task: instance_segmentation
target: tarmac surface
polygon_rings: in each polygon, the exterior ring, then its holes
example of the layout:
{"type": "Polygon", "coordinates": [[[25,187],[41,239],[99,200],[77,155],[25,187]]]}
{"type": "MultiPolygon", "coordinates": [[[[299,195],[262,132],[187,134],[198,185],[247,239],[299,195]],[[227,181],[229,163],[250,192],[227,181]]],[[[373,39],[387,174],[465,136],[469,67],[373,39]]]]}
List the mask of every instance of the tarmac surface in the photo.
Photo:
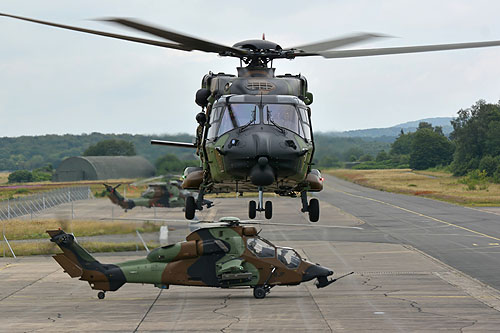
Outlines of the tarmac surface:
{"type": "MultiPolygon", "coordinates": [[[[285,227],[262,225],[261,235],[279,245],[295,247],[303,257],[335,270],[335,277],[353,271],[353,275],[344,278],[326,288],[318,289],[310,282],[292,287],[275,287],[265,299],[259,300],[253,298],[251,289],[224,289],[172,286],[163,292],[150,285],[127,284],[115,292],[108,292],[104,300],[97,300],[96,293],[86,283],[69,277],[50,256],[25,257],[20,259],[0,258],[0,332],[56,331],[163,332],[180,331],[225,332],[252,331],[336,331],[406,332],[411,331],[434,332],[438,330],[457,332],[480,331],[498,331],[500,327],[500,294],[494,276],[487,270],[497,270],[500,255],[492,237],[499,237],[498,215],[415,197],[402,196],[366,189],[328,176],[325,190],[317,196],[321,202],[321,220],[315,224],[309,223],[306,215],[300,212],[299,199],[273,198],[274,216],[271,222],[297,224],[285,227]]],[[[73,211],[76,219],[153,217],[180,220],[184,214],[179,209],[149,209],[134,209],[125,213],[105,200],[74,202],[73,211]]],[[[215,200],[216,206],[197,214],[199,219],[211,219],[223,216],[237,216],[245,220],[249,197],[215,200]]],[[[97,259],[106,264],[142,257],[145,251],[114,254],[95,254],[97,259]]],[[[183,239],[189,231],[185,221],[168,222],[170,243],[183,239]]],[[[71,206],[64,205],[44,213],[42,217],[70,218],[71,206]]],[[[132,236],[107,236],[119,241],[122,237],[137,238],[132,236]]]]}

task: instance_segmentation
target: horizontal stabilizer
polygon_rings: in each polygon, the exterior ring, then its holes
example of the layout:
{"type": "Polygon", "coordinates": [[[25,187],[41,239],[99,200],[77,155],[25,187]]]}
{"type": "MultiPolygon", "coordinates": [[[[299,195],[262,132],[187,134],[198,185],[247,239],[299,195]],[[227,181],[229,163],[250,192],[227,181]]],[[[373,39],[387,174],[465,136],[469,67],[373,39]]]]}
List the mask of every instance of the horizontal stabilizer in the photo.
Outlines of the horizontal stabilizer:
{"type": "Polygon", "coordinates": [[[71,276],[72,278],[79,277],[83,274],[82,268],[69,259],[63,254],[58,254],[52,257],[59,263],[59,264],[64,270],[67,274],[71,276]]]}

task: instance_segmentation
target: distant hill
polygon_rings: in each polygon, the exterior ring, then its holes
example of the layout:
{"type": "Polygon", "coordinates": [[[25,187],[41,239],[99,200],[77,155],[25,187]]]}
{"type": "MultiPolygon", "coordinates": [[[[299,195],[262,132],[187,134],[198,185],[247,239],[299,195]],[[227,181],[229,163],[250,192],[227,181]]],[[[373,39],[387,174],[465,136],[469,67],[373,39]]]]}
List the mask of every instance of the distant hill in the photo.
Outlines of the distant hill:
{"type": "Polygon", "coordinates": [[[328,134],[333,136],[340,137],[349,137],[380,138],[387,138],[382,141],[392,141],[390,140],[398,136],[402,129],[405,133],[416,131],[420,122],[426,122],[430,123],[434,126],[442,126],[444,135],[449,135],[453,130],[450,121],[454,118],[450,117],[436,117],[434,118],[429,118],[413,121],[408,122],[396,125],[391,127],[385,128],[377,128],[354,130],[347,131],[341,132],[329,132],[328,134]]]}

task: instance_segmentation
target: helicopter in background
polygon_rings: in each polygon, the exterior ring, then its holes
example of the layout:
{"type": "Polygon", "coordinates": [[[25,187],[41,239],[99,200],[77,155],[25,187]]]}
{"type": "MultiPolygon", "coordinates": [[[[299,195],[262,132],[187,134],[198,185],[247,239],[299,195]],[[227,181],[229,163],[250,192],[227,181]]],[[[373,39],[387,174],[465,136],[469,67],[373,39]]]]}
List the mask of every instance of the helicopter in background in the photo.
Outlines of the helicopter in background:
{"type": "Polygon", "coordinates": [[[206,203],[203,196],[209,193],[243,192],[258,192],[258,201],[249,201],[248,216],[252,219],[256,217],[256,211],[264,212],[267,219],[272,218],[272,201],[264,201],[263,192],[273,192],[281,196],[300,197],[302,206],[301,211],[309,214],[309,221],[314,222],[319,220],[320,212],[319,201],[315,198],[308,200],[308,193],[322,191],[323,179],[319,170],[313,168],[313,158],[315,150],[310,106],[313,101],[313,94],[309,91],[306,78],[301,75],[275,75],[274,59],[293,59],[300,57],[320,56],[328,59],[437,51],[483,47],[500,46],[500,41],[494,41],[365,49],[343,50],[337,49],[386,36],[369,33],[364,33],[286,48],[267,40],[247,40],[228,46],[208,41],[130,19],[112,18],[103,20],[162,38],[167,42],[93,30],[0,13],[4,16],[45,25],[140,43],[184,51],[196,50],[240,59],[240,65],[237,69],[237,75],[210,72],[203,77],[201,87],[196,94],[195,102],[202,108],[195,118],[198,124],[195,143],[188,143],[154,140],[151,144],[156,144],[195,149],[201,161],[201,166],[186,168],[182,188],[199,191],[198,197],[188,196],[185,202],[185,217],[193,220],[196,210],[202,210],[206,203]]]}
{"type": "Polygon", "coordinates": [[[124,198],[116,189],[122,185],[120,184],[113,186],[107,184],[103,184],[105,188],[107,197],[115,204],[118,205],[126,211],[132,209],[137,206],[148,207],[146,208],[157,207],[184,207],[185,203],[185,198],[193,195],[188,191],[181,188],[181,181],[171,180],[172,181],[165,182],[149,183],[146,189],[139,198],[124,198]]]}
{"type": "MultiPolygon", "coordinates": [[[[197,194],[182,188],[182,181],[178,179],[174,179],[170,177],[163,177],[165,181],[152,183],[148,183],[146,189],[139,198],[126,198],[117,191],[117,188],[121,186],[121,184],[114,186],[109,185],[104,183],[106,194],[113,204],[118,205],[126,211],[138,206],[150,208],[153,207],[167,207],[172,208],[185,206],[185,201],[187,197],[196,197],[197,194]]],[[[213,204],[213,202],[205,199],[204,203],[209,209],[213,204]]]]}

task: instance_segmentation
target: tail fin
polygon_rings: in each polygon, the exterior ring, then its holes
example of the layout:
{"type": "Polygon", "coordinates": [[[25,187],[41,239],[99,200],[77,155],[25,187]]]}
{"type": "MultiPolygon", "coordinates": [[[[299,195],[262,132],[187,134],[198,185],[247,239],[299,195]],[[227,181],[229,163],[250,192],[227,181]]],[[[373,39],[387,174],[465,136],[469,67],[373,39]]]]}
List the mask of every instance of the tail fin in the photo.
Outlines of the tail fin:
{"type": "Polygon", "coordinates": [[[117,189],[121,184],[116,185],[118,186],[113,187],[109,185],[102,183],[105,187],[107,194],[107,195],[111,201],[115,204],[116,204],[125,209],[132,209],[135,205],[135,203],[131,200],[125,200],[125,199],[117,190],[117,189]]]}
{"type": "Polygon", "coordinates": [[[74,236],[59,229],[60,230],[46,230],[51,237],[51,241],[58,245],[63,252],[62,254],[57,254],[53,257],[70,277],[80,277],[80,280],[88,281],[93,289],[102,290],[116,290],[122,286],[125,282],[125,278],[120,268],[115,265],[102,264],[76,242],[74,236]]]}

